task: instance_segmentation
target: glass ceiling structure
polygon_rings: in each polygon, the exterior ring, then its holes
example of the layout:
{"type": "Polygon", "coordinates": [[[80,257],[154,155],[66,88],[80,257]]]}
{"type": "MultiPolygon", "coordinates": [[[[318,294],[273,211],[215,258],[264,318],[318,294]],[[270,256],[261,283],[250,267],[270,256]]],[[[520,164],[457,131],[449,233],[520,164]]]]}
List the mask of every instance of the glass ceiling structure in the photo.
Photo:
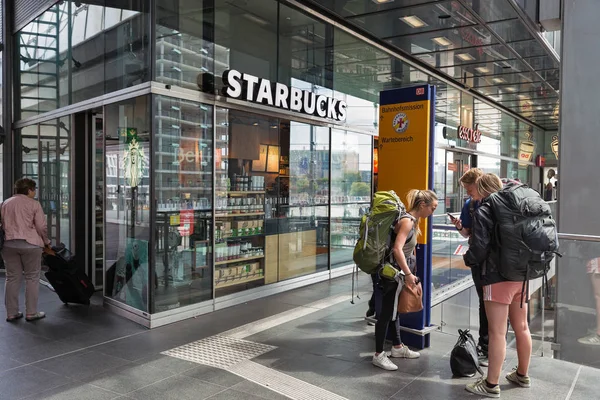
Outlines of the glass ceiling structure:
{"type": "Polygon", "coordinates": [[[532,29],[517,5],[512,0],[454,0],[450,1],[414,0],[332,0],[318,1],[308,0],[314,5],[335,14],[353,27],[388,44],[394,49],[418,59],[438,72],[516,113],[547,130],[558,130],[559,59],[541,34],[532,29]]]}

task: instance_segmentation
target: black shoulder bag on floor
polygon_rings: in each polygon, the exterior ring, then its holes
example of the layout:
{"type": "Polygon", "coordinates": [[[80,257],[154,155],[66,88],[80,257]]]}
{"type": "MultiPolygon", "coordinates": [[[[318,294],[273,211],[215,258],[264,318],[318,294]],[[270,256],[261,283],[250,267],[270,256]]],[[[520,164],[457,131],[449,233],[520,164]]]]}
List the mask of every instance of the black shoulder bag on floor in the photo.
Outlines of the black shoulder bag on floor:
{"type": "Polygon", "coordinates": [[[452,351],[450,358],[450,364],[453,375],[457,377],[473,377],[477,371],[483,376],[483,372],[479,365],[476,342],[468,330],[459,330],[459,338],[452,351]]]}

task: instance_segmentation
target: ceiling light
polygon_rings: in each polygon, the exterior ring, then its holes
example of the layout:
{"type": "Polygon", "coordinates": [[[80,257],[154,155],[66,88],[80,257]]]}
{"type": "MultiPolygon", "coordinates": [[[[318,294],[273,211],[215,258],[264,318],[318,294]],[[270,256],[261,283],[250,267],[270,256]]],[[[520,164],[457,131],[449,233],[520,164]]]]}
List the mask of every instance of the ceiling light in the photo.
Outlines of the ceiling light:
{"type": "Polygon", "coordinates": [[[506,81],[505,79],[501,78],[494,78],[491,80],[495,83],[505,83],[506,81]]]}
{"type": "Polygon", "coordinates": [[[441,46],[449,46],[453,44],[450,40],[445,37],[436,37],[431,40],[433,41],[437,44],[441,46]]]}
{"type": "Polygon", "coordinates": [[[507,91],[510,92],[514,92],[517,90],[513,87],[508,87],[504,89],[507,91]]]}
{"type": "Polygon", "coordinates": [[[243,17],[258,24],[265,26],[269,24],[269,22],[264,19],[252,14],[246,13],[242,15],[244,16],[243,17]]]}
{"type": "Polygon", "coordinates": [[[463,53],[461,54],[457,54],[456,57],[464,61],[471,61],[476,59],[471,55],[467,53],[463,53]]]}
{"type": "Polygon", "coordinates": [[[416,16],[412,15],[414,16],[407,16],[398,18],[405,23],[413,28],[421,28],[429,25],[416,16]]]}
{"type": "Polygon", "coordinates": [[[482,73],[488,73],[491,71],[486,67],[478,67],[474,69],[476,70],[475,71],[482,73]]]}
{"type": "Polygon", "coordinates": [[[395,0],[372,0],[374,3],[378,4],[382,4],[392,2],[395,0]]]}

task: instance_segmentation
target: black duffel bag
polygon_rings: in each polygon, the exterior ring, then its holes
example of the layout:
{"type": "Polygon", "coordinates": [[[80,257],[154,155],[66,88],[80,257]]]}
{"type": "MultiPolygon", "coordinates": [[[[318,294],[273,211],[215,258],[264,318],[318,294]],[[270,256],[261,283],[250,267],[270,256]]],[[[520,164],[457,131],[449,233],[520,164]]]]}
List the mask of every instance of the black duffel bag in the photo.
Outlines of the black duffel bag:
{"type": "Polygon", "coordinates": [[[483,376],[483,372],[479,365],[476,342],[468,330],[459,330],[459,338],[454,347],[450,356],[450,364],[453,375],[457,377],[473,377],[477,371],[483,376]]]}

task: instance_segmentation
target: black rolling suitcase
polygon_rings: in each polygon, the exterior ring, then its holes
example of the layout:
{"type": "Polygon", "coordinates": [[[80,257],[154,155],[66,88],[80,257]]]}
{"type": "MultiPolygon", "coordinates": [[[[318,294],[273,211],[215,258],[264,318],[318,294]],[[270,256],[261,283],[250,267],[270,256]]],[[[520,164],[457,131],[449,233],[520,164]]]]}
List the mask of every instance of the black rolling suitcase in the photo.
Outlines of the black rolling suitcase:
{"type": "Polygon", "coordinates": [[[56,254],[52,255],[44,253],[44,259],[49,271],[44,274],[63,303],[74,303],[88,305],[90,304],[90,299],[93,294],[95,289],[91,281],[84,271],[77,267],[70,251],[65,248],[53,248],[56,254]]]}

